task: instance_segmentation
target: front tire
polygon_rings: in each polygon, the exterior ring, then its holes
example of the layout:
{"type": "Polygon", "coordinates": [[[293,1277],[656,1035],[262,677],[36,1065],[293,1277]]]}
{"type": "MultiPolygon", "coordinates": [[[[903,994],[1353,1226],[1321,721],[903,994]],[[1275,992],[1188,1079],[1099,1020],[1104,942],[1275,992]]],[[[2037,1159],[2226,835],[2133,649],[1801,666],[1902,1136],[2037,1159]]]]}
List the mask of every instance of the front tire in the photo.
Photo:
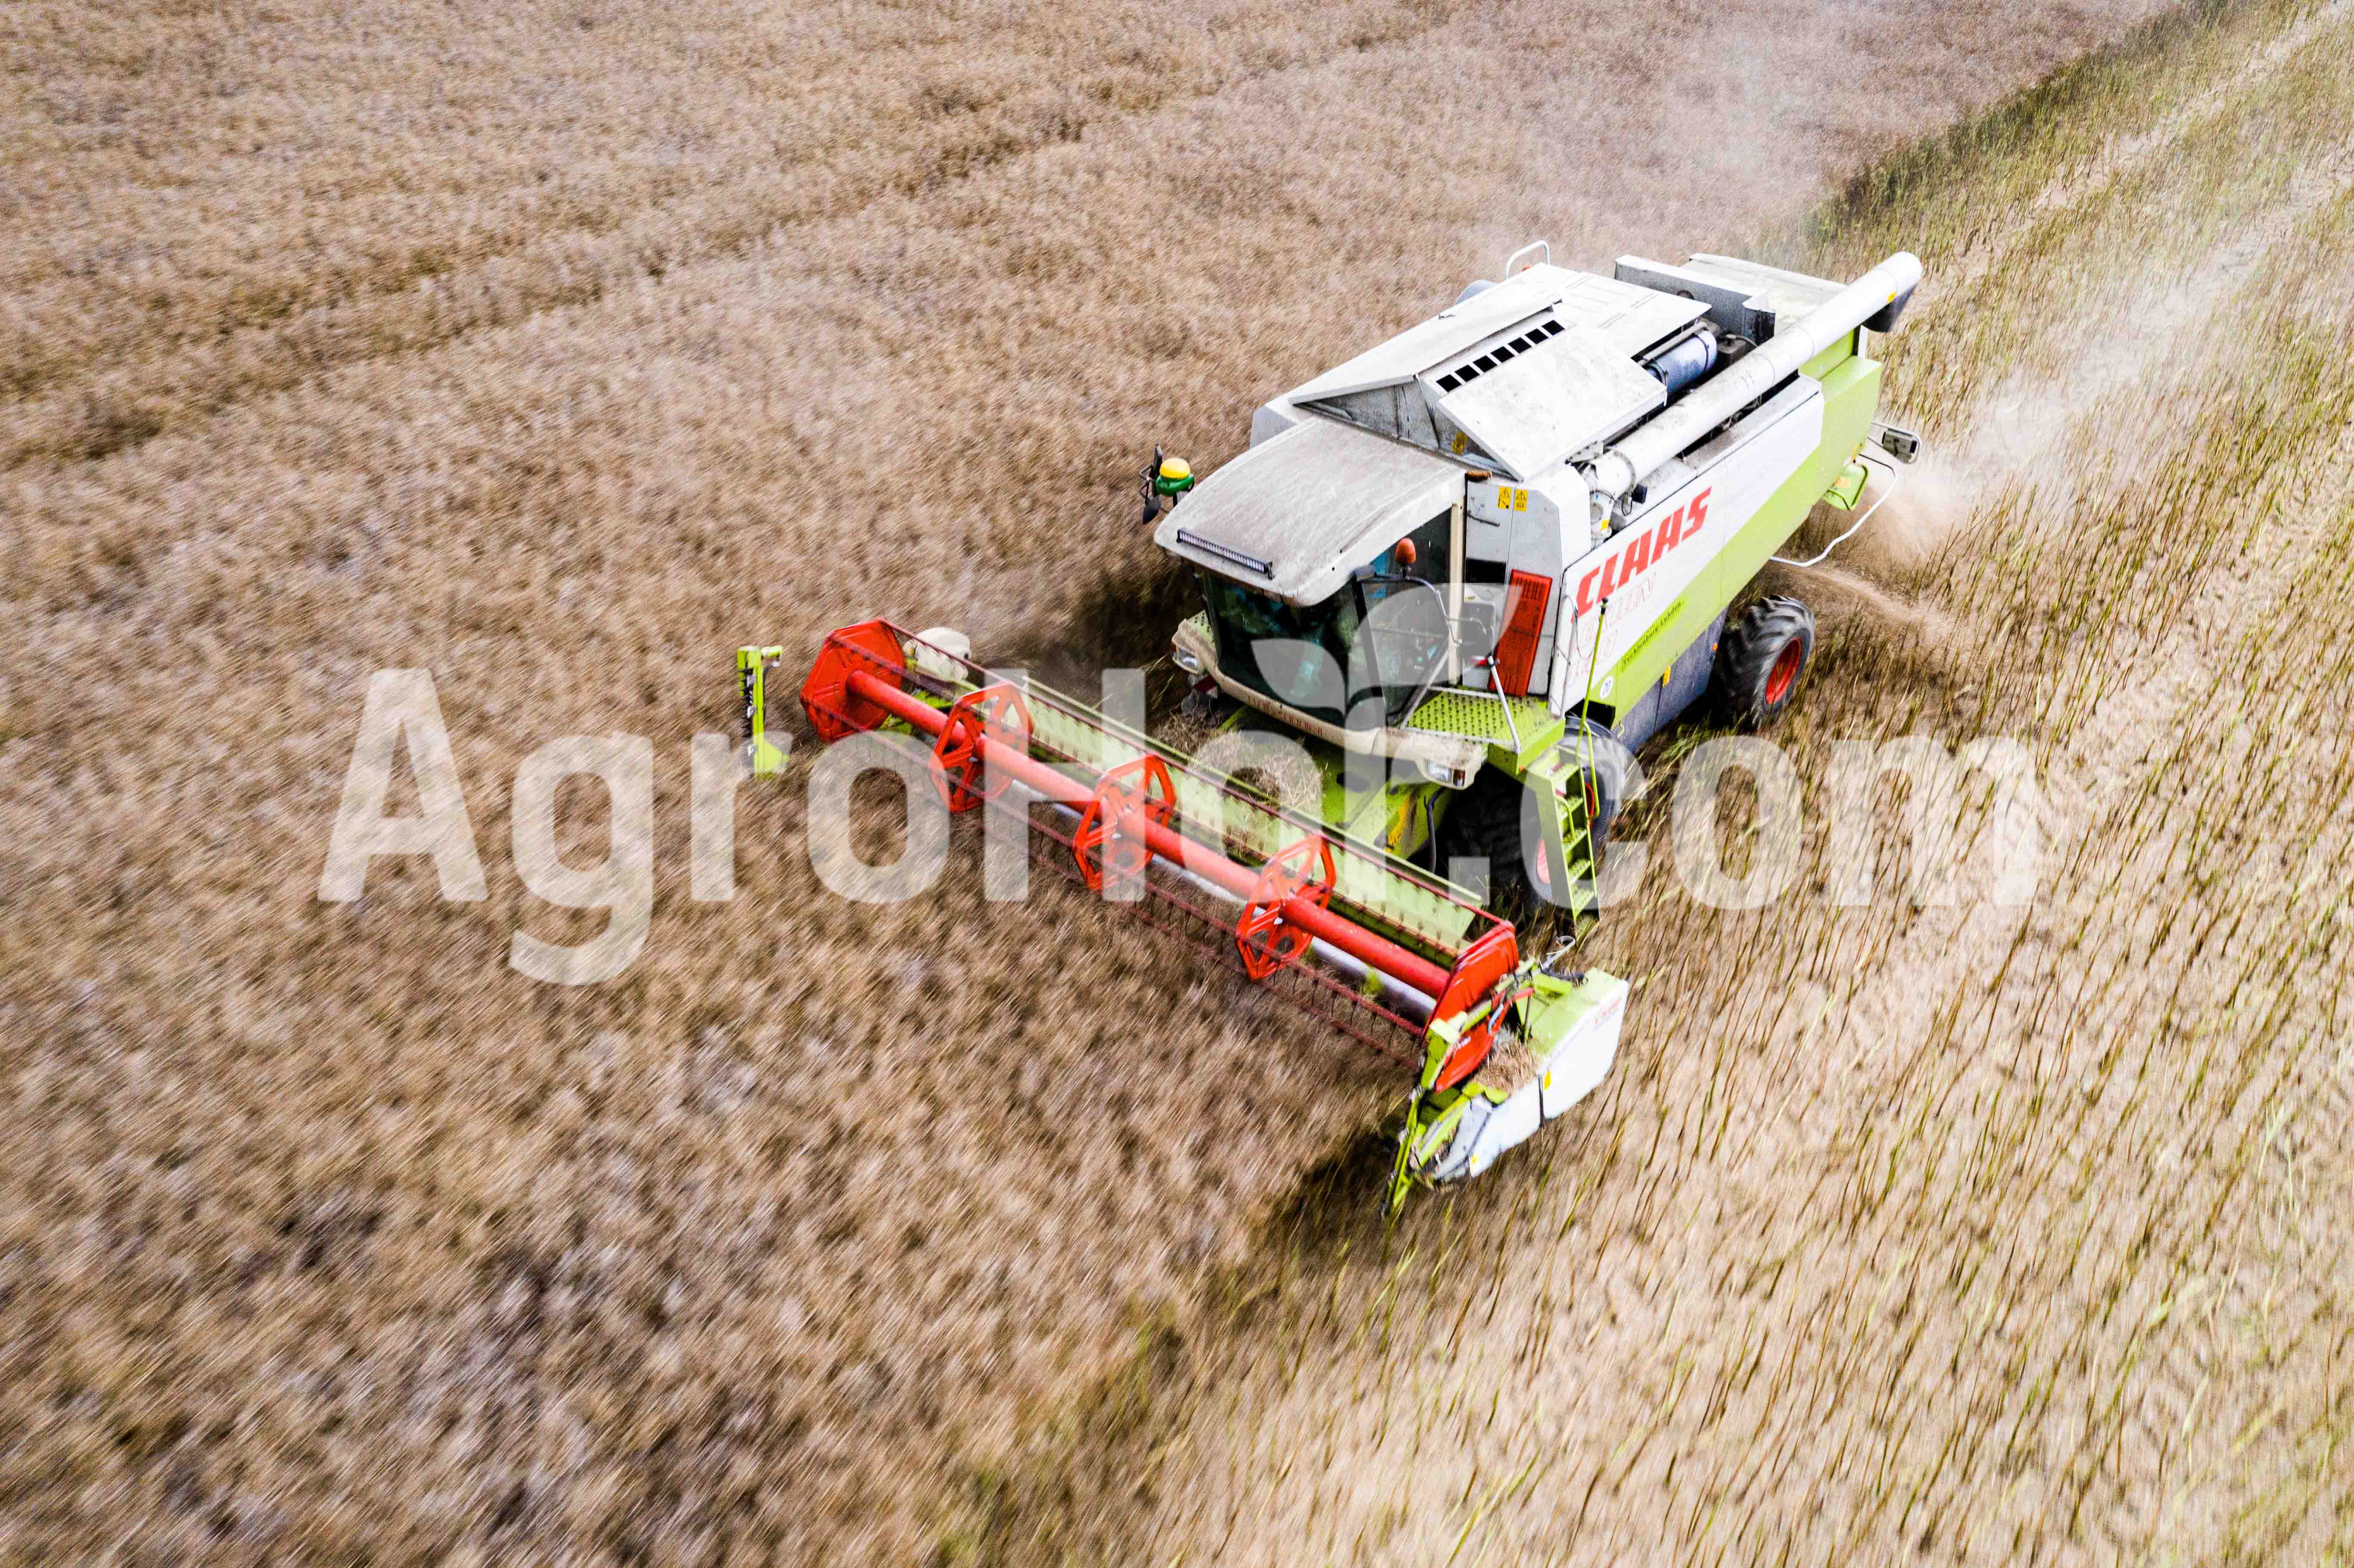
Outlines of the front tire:
{"type": "Polygon", "coordinates": [[[1718,712],[1725,721],[1744,729],[1763,729],[1776,723],[1791,705],[1810,656],[1816,628],[1810,609],[1795,599],[1775,595],[1754,602],[1725,632],[1719,649],[1713,680],[1718,712]]]}
{"type": "MultiPolygon", "coordinates": [[[[1525,783],[1496,768],[1485,768],[1447,810],[1438,832],[1442,875],[1454,857],[1483,857],[1489,865],[1488,906],[1511,916],[1559,902],[1544,872],[1542,853],[1532,863],[1527,851],[1542,842],[1537,801],[1525,783]]],[[[1589,811],[1594,811],[1593,876],[1596,882],[1611,824],[1619,805],[1611,779],[1581,770],[1571,781],[1586,789],[1589,811]]]]}

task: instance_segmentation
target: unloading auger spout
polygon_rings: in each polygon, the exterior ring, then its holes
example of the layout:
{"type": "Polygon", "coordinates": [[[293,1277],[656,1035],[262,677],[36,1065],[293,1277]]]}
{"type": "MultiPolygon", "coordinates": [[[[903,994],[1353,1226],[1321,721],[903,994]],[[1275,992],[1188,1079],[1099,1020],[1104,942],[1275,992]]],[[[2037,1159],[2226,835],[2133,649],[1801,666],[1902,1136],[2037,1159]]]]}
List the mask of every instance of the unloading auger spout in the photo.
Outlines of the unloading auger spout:
{"type": "Polygon", "coordinates": [[[1887,258],[1799,320],[1778,327],[1771,338],[1604,451],[1594,463],[1589,476],[1596,494],[1618,503],[1657,469],[1792,377],[1809,362],[1860,329],[1884,331],[1893,327],[1924,274],[1918,257],[1901,250],[1887,258]]]}

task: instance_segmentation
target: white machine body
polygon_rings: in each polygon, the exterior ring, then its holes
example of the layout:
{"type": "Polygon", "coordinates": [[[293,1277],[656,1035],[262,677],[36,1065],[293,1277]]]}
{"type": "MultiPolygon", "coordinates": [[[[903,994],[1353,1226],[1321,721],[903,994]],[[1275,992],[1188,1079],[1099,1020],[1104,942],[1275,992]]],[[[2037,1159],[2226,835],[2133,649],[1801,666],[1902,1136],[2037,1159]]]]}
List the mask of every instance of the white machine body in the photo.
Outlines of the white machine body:
{"type": "MultiPolygon", "coordinates": [[[[1679,267],[1623,257],[1608,279],[1535,261],[1492,285],[1475,284],[1450,308],[1257,408],[1247,450],[1204,481],[1159,524],[1155,543],[1189,564],[1295,607],[1320,604],[1397,541],[1452,515],[1459,599],[1488,609],[1479,625],[1511,629],[1522,595],[1546,596],[1532,655],[1507,689],[1562,711],[1584,695],[1589,666],[1610,671],[1729,540],[1816,450],[1822,437],[1823,388],[1797,369],[1880,309],[1898,310],[1920,273],[1917,260],[1901,252],[1847,287],[1735,259],[1697,255],[1679,267]],[[1594,612],[1608,598],[1597,645],[1594,612]]],[[[1490,690],[1496,667],[1468,648],[1449,683],[1490,690]]]]}

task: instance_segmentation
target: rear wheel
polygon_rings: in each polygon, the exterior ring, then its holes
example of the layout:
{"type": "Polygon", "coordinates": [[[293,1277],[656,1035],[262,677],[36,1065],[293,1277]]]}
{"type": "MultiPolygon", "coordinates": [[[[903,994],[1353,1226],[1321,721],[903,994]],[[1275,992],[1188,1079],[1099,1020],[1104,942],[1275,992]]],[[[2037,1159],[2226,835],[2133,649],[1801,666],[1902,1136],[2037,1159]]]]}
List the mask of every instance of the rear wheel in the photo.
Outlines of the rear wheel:
{"type": "Polygon", "coordinates": [[[1718,653],[1713,682],[1719,713],[1723,719],[1743,728],[1762,729],[1774,724],[1792,703],[1810,654],[1815,632],[1813,616],[1804,604],[1795,599],[1776,596],[1752,603],[1724,633],[1718,653]]]}

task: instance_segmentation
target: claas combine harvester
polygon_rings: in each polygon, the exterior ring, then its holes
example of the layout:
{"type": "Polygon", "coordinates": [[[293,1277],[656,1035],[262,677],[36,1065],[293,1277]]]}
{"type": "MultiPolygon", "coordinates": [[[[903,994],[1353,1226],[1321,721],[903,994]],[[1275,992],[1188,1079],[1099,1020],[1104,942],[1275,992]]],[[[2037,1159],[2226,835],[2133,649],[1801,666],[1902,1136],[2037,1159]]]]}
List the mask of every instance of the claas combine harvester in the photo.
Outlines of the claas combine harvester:
{"type": "MultiPolygon", "coordinates": [[[[1729,258],[1696,255],[1679,267],[1623,258],[1608,278],[1553,266],[1540,243],[1432,318],[1257,409],[1247,450],[1198,484],[1182,461],[1158,458],[1142,478],[1156,545],[1198,577],[1204,609],[1174,630],[1172,658],[1194,680],[1193,715],[1214,737],[1196,758],[1070,697],[976,664],[960,635],[868,621],[830,634],[800,691],[807,718],[824,741],[877,731],[921,751],[952,810],[991,805],[1022,816],[1037,848],[1107,896],[1204,938],[1255,980],[1277,983],[1361,1040],[1394,1050],[1416,1074],[1401,1115],[1393,1202],[1413,1184],[1472,1175],[1593,1089],[1615,1056],[1628,993],[1623,979],[1523,950],[1510,914],[1551,903],[1575,933],[1591,914],[1624,758],[1706,695],[1730,724],[1768,724],[1787,705],[1813,647],[1812,618],[1800,601],[1754,593],[1755,577],[1819,503],[1855,507],[1873,466],[1911,461],[1918,441],[1876,418],[1881,379],[1867,334],[1892,330],[1921,275],[1917,260],[1899,252],[1847,286],[1729,258]],[[1320,800],[1245,781],[1267,742],[1310,759],[1320,800]]],[[[766,675],[782,651],[748,646],[737,657],[752,771],[776,772],[781,759],[766,735],[766,675]]]]}

